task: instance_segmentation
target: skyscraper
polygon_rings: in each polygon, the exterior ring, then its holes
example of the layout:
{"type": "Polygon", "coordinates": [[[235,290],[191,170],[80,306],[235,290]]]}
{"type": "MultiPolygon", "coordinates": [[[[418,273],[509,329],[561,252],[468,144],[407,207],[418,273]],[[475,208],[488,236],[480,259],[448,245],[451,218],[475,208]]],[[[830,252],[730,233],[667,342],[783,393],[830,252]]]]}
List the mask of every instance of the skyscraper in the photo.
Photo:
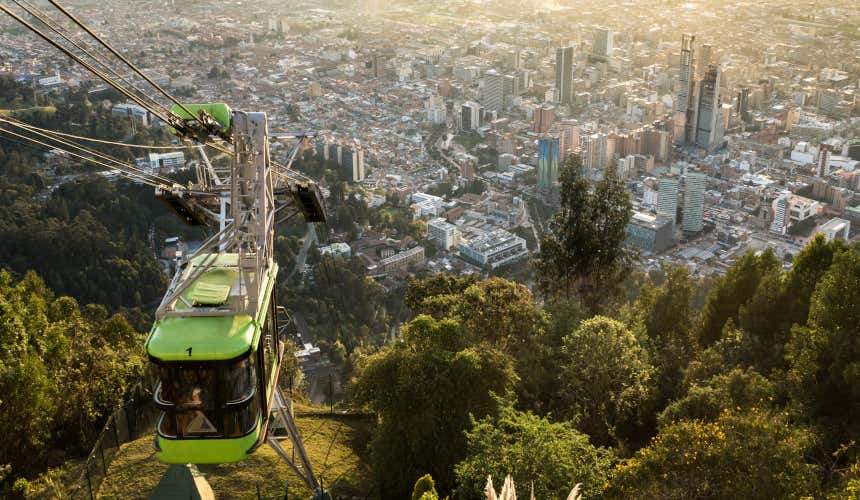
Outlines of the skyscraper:
{"type": "Polygon", "coordinates": [[[821,144],[819,150],[819,154],[816,171],[816,177],[822,178],[830,176],[831,162],[831,147],[827,144],[821,144]]]}
{"type": "Polygon", "coordinates": [[[554,109],[549,106],[540,106],[534,110],[534,114],[533,131],[537,133],[544,133],[548,132],[554,123],[555,117],[554,109]]]}
{"type": "Polygon", "coordinates": [[[739,92],[737,98],[737,109],[738,115],[741,121],[745,123],[751,123],[751,117],[749,107],[750,103],[749,102],[750,91],[749,87],[742,87],[739,92]]]}
{"type": "Polygon", "coordinates": [[[706,176],[704,172],[696,171],[688,171],[685,177],[685,193],[681,227],[684,232],[694,233],[702,231],[703,226],[704,195],[706,186],[706,176]]]}
{"type": "Polygon", "coordinates": [[[595,38],[593,48],[593,55],[602,59],[606,59],[611,58],[614,46],[614,32],[607,28],[598,28],[595,34],[595,38]]]}
{"type": "Polygon", "coordinates": [[[720,87],[720,66],[716,64],[710,64],[702,80],[698,82],[698,92],[695,100],[697,106],[696,117],[695,144],[704,149],[712,150],[722,142],[723,132],[719,91],[720,87]]]}
{"type": "Polygon", "coordinates": [[[600,132],[589,135],[582,136],[580,140],[581,153],[583,164],[584,174],[591,180],[599,180],[603,178],[603,173],[607,163],[607,156],[608,138],[605,133],[600,132]]]}
{"type": "Polygon", "coordinates": [[[481,108],[479,104],[474,102],[469,101],[462,104],[461,111],[461,129],[466,131],[477,130],[481,125],[481,108]]]}
{"type": "Polygon", "coordinates": [[[697,68],[696,73],[697,79],[703,79],[710,64],[715,63],[714,59],[713,48],[712,44],[701,44],[696,63],[697,68]]]}
{"type": "Polygon", "coordinates": [[[661,177],[658,182],[658,207],[657,214],[672,219],[673,228],[677,218],[677,214],[679,187],[679,180],[675,177],[661,177]]]}
{"type": "Polygon", "coordinates": [[[571,104],[573,96],[573,87],[572,83],[573,75],[573,67],[574,47],[563,47],[556,50],[556,65],[555,84],[557,100],[563,104],[571,104]]]}
{"type": "Polygon", "coordinates": [[[691,138],[693,134],[692,130],[695,126],[695,109],[693,105],[695,74],[694,42],[696,38],[692,35],[686,34],[682,37],[679,72],[679,84],[675,107],[675,144],[684,144],[692,142],[691,138]]]}
{"type": "Polygon", "coordinates": [[[481,102],[486,109],[493,111],[500,111],[504,109],[505,85],[504,76],[491,69],[484,75],[480,92],[481,102]]]}
{"type": "Polygon", "coordinates": [[[556,137],[546,136],[539,139],[538,144],[538,181],[537,186],[539,192],[547,204],[554,205],[558,203],[559,153],[559,139],[556,137]]]}

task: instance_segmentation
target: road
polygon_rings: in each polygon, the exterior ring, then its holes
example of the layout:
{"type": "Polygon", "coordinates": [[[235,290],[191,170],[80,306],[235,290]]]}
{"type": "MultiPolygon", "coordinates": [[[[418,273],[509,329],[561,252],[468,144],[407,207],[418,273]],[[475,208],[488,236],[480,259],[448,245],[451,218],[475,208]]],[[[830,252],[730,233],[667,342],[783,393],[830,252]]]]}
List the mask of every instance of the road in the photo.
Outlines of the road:
{"type": "Polygon", "coordinates": [[[312,223],[307,223],[307,230],[303,240],[303,244],[296,259],[296,264],[287,279],[288,281],[297,273],[302,273],[310,246],[317,241],[317,236],[314,224],[312,223]]]}

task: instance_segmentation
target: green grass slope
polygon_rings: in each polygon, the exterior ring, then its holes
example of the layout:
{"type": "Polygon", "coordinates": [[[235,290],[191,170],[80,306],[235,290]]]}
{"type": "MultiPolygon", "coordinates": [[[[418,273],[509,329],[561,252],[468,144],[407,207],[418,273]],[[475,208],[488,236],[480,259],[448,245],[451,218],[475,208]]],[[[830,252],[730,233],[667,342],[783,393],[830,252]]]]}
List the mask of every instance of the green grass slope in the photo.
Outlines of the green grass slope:
{"type": "MultiPolygon", "coordinates": [[[[336,498],[372,496],[369,467],[363,455],[373,423],[372,419],[343,415],[332,415],[321,413],[298,414],[296,419],[312,464],[317,475],[336,498]]],[[[290,498],[310,498],[310,491],[270,447],[266,445],[260,447],[252,456],[241,463],[199,466],[218,498],[257,498],[258,487],[261,498],[283,498],[285,484],[289,485],[290,498]]],[[[159,482],[167,467],[156,460],[151,435],[123,445],[109,468],[109,473],[99,492],[99,498],[109,499],[146,498],[159,482]]]]}

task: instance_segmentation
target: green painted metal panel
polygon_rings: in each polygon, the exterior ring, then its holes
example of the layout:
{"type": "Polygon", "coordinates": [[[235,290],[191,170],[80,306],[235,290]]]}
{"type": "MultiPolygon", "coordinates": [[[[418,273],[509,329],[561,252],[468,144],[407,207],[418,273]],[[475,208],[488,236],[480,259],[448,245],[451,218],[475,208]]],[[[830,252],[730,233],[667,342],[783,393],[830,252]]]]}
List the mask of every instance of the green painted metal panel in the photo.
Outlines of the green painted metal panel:
{"type": "MultiPolygon", "coordinates": [[[[226,134],[230,134],[232,112],[230,107],[224,103],[187,104],[183,103],[184,107],[196,115],[194,116],[189,115],[181,106],[174,104],[169,111],[183,119],[190,119],[195,118],[199,110],[203,110],[210,114],[212,117],[222,125],[221,131],[226,134]]],[[[175,129],[168,127],[169,131],[175,135],[175,129]]]]}
{"type": "MultiPolygon", "coordinates": [[[[262,325],[270,302],[278,267],[274,263],[264,280],[263,295],[254,319],[244,314],[224,316],[176,316],[164,318],[154,324],[146,343],[147,354],[159,360],[166,361],[188,361],[229,360],[246,353],[257,345],[262,325]]],[[[191,267],[204,265],[223,266],[235,266],[238,262],[238,254],[210,254],[197,257],[191,263],[191,267]]],[[[210,269],[198,278],[212,285],[224,285],[231,282],[231,272],[236,273],[235,268],[230,267],[210,269]]],[[[197,293],[193,285],[182,294],[189,301],[197,293]]]]}
{"type": "Polygon", "coordinates": [[[247,451],[253,447],[258,441],[262,427],[262,418],[258,415],[256,427],[253,432],[243,437],[230,439],[168,439],[157,435],[158,446],[160,450],[157,454],[157,458],[161,463],[178,464],[212,464],[238,462],[247,458],[247,451]]]}

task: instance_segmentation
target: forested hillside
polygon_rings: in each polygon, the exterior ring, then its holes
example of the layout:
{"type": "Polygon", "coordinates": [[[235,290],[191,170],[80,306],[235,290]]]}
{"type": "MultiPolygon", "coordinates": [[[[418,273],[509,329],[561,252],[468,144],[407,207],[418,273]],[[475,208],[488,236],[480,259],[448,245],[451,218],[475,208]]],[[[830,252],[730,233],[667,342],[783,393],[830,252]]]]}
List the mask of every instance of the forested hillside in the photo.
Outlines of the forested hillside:
{"type": "MultiPolygon", "coordinates": [[[[410,283],[406,301],[417,317],[402,329],[402,340],[361,359],[350,390],[354,403],[377,413],[381,420],[370,445],[375,473],[383,498],[407,497],[415,480],[430,472],[439,494],[482,499],[488,473],[499,481],[509,473],[520,487],[534,485],[535,498],[564,498],[574,485],[581,482],[584,498],[855,498],[860,490],[860,426],[860,249],[837,240],[829,243],[820,235],[786,267],[771,252],[745,255],[713,282],[694,282],[684,267],[670,267],[649,276],[630,271],[625,253],[614,249],[615,258],[596,259],[578,248],[618,248],[612,233],[622,218],[593,211],[600,204],[583,186],[574,162],[563,174],[563,208],[554,223],[556,230],[543,241],[537,269],[545,285],[542,306],[525,287],[501,279],[479,280],[442,275],[410,283]],[[604,278],[597,281],[588,269],[604,278]]],[[[617,187],[610,175],[596,190],[611,198],[617,187]]]]}
{"type": "Polygon", "coordinates": [[[76,459],[89,450],[106,417],[124,402],[129,391],[142,379],[145,363],[142,347],[144,336],[133,329],[122,315],[108,313],[105,307],[97,305],[80,306],[76,300],[67,296],[56,297],[34,272],[15,282],[6,271],[0,271],[0,436],[0,496],[26,493],[26,477],[32,478],[47,466],[58,466],[70,459],[76,459]]]}

